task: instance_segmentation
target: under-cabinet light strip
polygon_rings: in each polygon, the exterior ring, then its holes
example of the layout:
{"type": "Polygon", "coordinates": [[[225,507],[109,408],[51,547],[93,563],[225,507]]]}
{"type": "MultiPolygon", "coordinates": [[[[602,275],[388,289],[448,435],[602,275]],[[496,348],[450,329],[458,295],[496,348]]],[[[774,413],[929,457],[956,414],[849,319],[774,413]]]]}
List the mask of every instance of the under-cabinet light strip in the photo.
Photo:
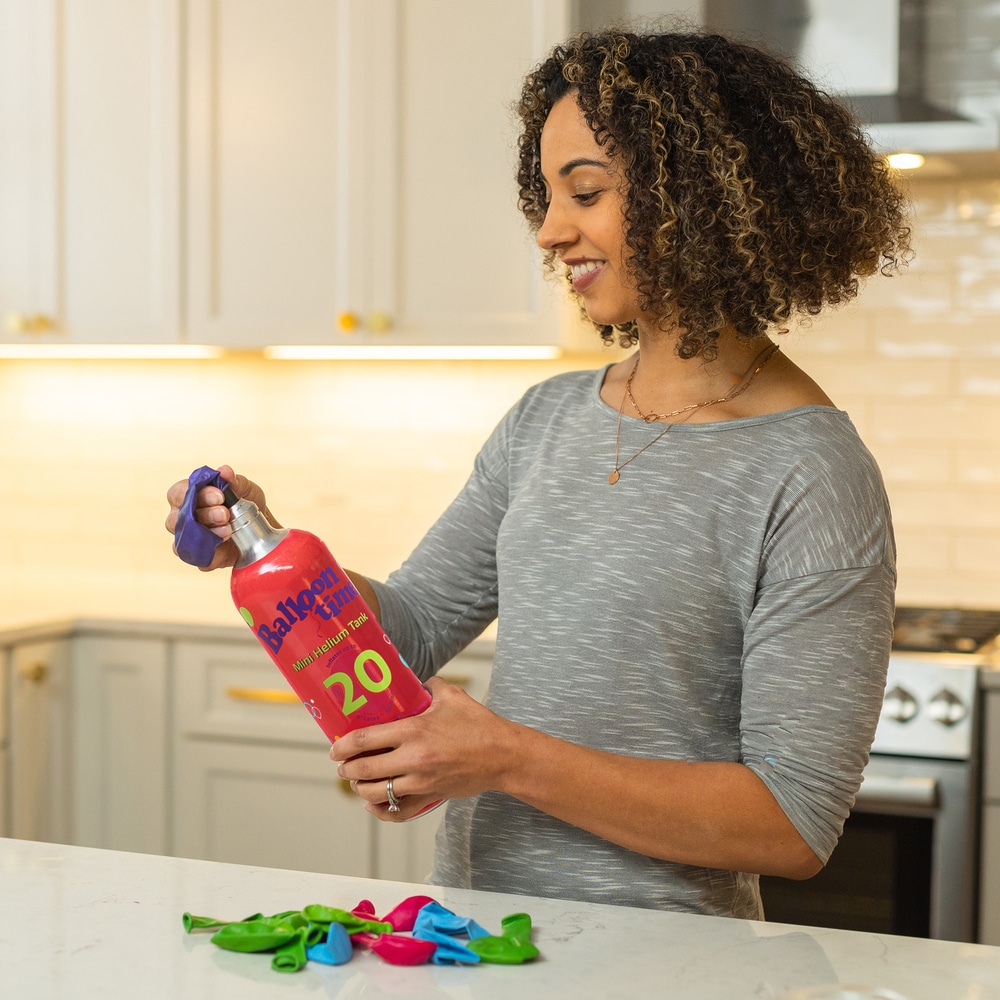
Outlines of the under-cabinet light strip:
{"type": "Polygon", "coordinates": [[[547,346],[466,345],[440,346],[408,346],[396,345],[374,346],[305,346],[277,345],[264,348],[264,357],[276,360],[545,360],[560,357],[559,347],[547,346]]]}
{"type": "Polygon", "coordinates": [[[225,352],[222,348],[203,345],[139,344],[114,344],[0,343],[0,359],[104,360],[209,359],[221,357],[225,352]]]}
{"type": "Polygon", "coordinates": [[[50,343],[28,344],[0,344],[0,360],[170,360],[217,359],[228,356],[251,357],[255,355],[272,360],[309,361],[344,360],[545,360],[558,358],[561,352],[558,347],[489,345],[467,346],[294,346],[288,345],[267,347],[260,351],[231,350],[221,347],[201,345],[58,344],[50,343]]]}

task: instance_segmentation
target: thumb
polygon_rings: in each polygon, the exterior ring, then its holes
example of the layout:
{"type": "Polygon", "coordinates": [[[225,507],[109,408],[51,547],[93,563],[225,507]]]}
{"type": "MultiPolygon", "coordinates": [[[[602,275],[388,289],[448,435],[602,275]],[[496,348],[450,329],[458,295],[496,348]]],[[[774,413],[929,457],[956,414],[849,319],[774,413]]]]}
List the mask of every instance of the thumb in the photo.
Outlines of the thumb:
{"type": "Polygon", "coordinates": [[[218,470],[223,479],[230,483],[238,497],[254,503],[268,518],[275,527],[279,526],[268,509],[265,494],[261,487],[246,477],[238,474],[229,465],[220,465],[218,470]]]}

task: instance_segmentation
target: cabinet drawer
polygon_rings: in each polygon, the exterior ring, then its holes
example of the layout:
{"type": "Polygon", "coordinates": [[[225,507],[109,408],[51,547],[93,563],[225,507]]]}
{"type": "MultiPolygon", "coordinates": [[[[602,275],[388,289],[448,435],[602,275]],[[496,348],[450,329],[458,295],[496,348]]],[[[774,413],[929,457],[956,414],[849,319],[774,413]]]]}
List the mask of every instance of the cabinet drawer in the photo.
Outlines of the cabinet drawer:
{"type": "Polygon", "coordinates": [[[265,652],[256,644],[178,642],[175,647],[175,707],[178,731],[181,736],[231,737],[329,747],[329,742],[265,652]]]}
{"type": "Polygon", "coordinates": [[[985,799],[1000,802],[1000,691],[987,691],[984,698],[984,741],[983,784],[985,799]]]}
{"type": "Polygon", "coordinates": [[[361,802],[337,776],[336,768],[323,749],[188,739],[178,746],[175,769],[173,846],[175,855],[236,864],[292,869],[373,878],[373,820],[361,802]]]}
{"type": "MultiPolygon", "coordinates": [[[[242,738],[328,746],[328,741],[265,652],[256,645],[178,642],[175,648],[177,730],[183,735],[242,738]]],[[[475,644],[444,666],[439,675],[451,683],[462,685],[479,702],[485,697],[492,663],[492,646],[475,644]]]]}

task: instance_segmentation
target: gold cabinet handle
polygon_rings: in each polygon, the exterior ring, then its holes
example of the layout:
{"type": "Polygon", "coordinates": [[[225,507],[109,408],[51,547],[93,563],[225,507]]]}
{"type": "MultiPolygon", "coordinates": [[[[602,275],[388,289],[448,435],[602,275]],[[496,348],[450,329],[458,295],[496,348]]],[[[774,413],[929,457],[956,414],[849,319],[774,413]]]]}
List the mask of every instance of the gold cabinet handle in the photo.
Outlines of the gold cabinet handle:
{"type": "Polygon", "coordinates": [[[366,328],[373,333],[387,333],[392,327],[392,317],[386,312],[379,310],[375,310],[368,313],[365,319],[366,328]]]}
{"type": "Polygon", "coordinates": [[[353,311],[348,310],[339,314],[336,319],[336,327],[343,334],[349,335],[363,329],[373,333],[380,334],[386,333],[391,330],[393,323],[392,316],[387,312],[380,310],[369,311],[363,318],[353,311]]]}
{"type": "Polygon", "coordinates": [[[29,332],[30,326],[30,318],[19,312],[11,311],[6,314],[4,321],[5,328],[8,333],[24,333],[29,332]]]}
{"type": "Polygon", "coordinates": [[[226,689],[226,696],[235,700],[269,703],[290,703],[299,704],[300,700],[294,691],[278,689],[230,687],[226,689]]]}
{"type": "Polygon", "coordinates": [[[337,327],[341,333],[346,334],[354,333],[360,325],[360,320],[356,313],[349,311],[344,311],[337,318],[337,327]]]}
{"type": "Polygon", "coordinates": [[[44,662],[36,662],[31,664],[25,664],[18,667],[18,675],[29,683],[40,684],[48,678],[49,668],[44,662]]]}
{"type": "Polygon", "coordinates": [[[56,323],[52,318],[43,314],[29,315],[19,312],[13,311],[6,314],[5,319],[5,328],[8,333],[16,333],[39,334],[56,330],[56,323]]]}

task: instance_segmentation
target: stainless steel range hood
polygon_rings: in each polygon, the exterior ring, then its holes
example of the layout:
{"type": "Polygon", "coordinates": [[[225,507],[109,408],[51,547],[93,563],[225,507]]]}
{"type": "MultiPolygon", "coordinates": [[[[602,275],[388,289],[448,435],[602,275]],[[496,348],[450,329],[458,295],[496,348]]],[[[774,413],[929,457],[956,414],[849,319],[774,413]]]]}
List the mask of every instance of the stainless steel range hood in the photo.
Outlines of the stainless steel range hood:
{"type": "Polygon", "coordinates": [[[995,119],[974,119],[937,105],[926,94],[928,44],[925,0],[704,0],[704,19],[707,29],[759,42],[787,57],[799,70],[828,92],[843,96],[858,112],[876,148],[885,153],[911,151],[926,154],[980,153],[978,161],[987,174],[1000,167],[998,124],[995,119]]]}

